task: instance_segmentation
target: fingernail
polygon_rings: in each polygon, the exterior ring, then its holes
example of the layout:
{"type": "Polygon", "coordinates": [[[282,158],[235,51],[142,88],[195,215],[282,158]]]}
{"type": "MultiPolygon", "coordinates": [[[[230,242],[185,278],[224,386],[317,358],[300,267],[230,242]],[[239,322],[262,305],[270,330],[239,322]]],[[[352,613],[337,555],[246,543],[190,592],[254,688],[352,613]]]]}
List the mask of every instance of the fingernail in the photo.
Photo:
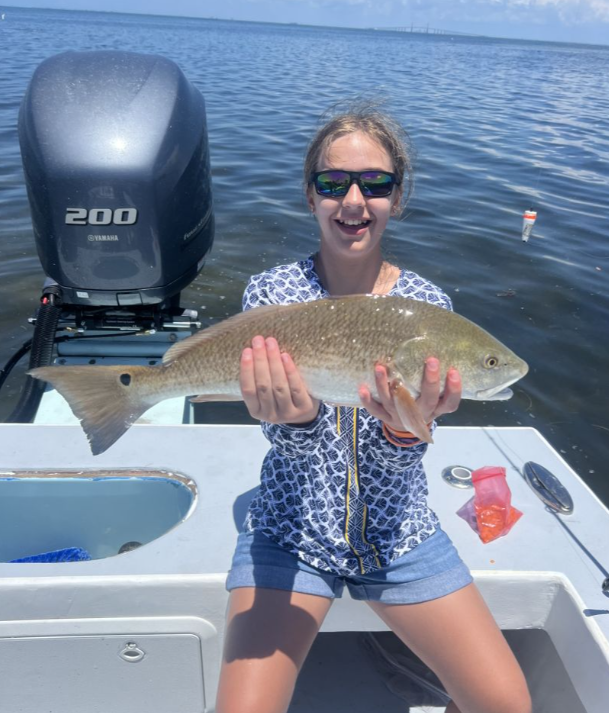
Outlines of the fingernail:
{"type": "Polygon", "coordinates": [[[242,353],[242,360],[245,361],[251,361],[252,359],[252,349],[250,348],[246,348],[242,353]]]}
{"type": "Polygon", "coordinates": [[[437,371],[439,368],[439,362],[437,359],[433,358],[429,358],[426,362],[426,366],[429,371],[437,371]]]}
{"type": "Polygon", "coordinates": [[[456,383],[459,382],[460,378],[458,371],[455,369],[451,369],[448,375],[449,379],[452,383],[456,383]]]}
{"type": "Polygon", "coordinates": [[[265,340],[267,349],[275,350],[278,346],[276,339],[272,338],[268,338],[265,340]]]}
{"type": "Polygon", "coordinates": [[[253,338],[252,342],[252,346],[257,349],[262,348],[263,348],[265,344],[264,340],[261,336],[257,336],[253,338]]]}

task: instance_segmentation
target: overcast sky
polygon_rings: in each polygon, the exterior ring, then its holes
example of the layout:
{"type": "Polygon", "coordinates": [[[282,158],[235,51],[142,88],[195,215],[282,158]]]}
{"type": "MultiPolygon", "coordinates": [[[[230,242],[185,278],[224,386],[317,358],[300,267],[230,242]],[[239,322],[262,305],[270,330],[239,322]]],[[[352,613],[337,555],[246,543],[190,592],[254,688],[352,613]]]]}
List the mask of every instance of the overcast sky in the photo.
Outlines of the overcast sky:
{"type": "MultiPolygon", "coordinates": [[[[229,19],[329,25],[348,27],[389,27],[414,25],[503,37],[592,43],[609,45],[609,0],[170,0],[9,0],[11,6],[127,12],[229,19]]],[[[0,1],[0,5],[6,13],[9,8],[0,1]]]]}

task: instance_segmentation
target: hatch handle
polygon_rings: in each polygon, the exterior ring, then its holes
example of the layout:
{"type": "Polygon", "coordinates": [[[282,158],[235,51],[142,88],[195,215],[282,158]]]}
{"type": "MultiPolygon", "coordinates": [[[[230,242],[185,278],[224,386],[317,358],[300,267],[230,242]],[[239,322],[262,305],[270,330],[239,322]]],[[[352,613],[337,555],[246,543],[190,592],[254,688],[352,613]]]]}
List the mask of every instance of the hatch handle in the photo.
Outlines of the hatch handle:
{"type": "Polygon", "coordinates": [[[132,663],[136,663],[142,660],[146,655],[144,651],[139,648],[135,642],[128,642],[120,653],[120,657],[125,661],[132,663]]]}

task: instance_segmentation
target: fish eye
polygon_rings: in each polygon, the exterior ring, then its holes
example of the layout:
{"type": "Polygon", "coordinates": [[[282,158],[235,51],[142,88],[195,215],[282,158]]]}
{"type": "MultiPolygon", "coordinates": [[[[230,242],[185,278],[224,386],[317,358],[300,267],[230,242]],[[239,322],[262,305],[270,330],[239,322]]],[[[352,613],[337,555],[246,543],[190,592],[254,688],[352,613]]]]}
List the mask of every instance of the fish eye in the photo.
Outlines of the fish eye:
{"type": "Polygon", "coordinates": [[[484,367],[490,369],[494,368],[498,366],[499,362],[498,358],[492,355],[487,355],[484,360],[484,367]]]}

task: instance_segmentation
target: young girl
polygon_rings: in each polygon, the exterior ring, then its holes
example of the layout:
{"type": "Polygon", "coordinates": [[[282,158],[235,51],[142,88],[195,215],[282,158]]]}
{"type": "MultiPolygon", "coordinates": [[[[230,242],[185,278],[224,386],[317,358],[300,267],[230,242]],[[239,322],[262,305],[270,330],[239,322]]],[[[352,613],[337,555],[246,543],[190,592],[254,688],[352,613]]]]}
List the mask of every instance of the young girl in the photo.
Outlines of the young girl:
{"type": "MultiPolygon", "coordinates": [[[[421,461],[427,446],[402,429],[384,367],[374,369],[379,401],[372,398],[368,385],[360,386],[361,408],[337,408],[311,398],[290,355],[281,352],[275,339],[256,337],[241,356],[241,389],[250,414],[259,420],[272,446],[263,463],[260,489],[250,506],[226,584],[231,596],[216,713],[284,713],[288,708],[298,673],[333,600],[347,587],[352,598],[365,600],[400,639],[438,675],[452,699],[445,711],[452,713],[531,713],[531,702],[523,674],[459,555],[426,502],[427,484],[421,461]]],[[[401,202],[409,193],[412,170],[400,127],[370,107],[337,116],[318,131],[309,148],[304,171],[308,206],[320,225],[320,249],[313,257],[251,277],[244,296],[244,309],[360,293],[389,294],[431,302],[451,310],[450,299],[434,285],[415,274],[384,261],[380,244],[388,219],[400,211],[401,202]]],[[[461,394],[460,375],[450,368],[444,385],[439,383],[439,361],[428,358],[418,405],[427,423],[458,408],[461,394]]]]}

